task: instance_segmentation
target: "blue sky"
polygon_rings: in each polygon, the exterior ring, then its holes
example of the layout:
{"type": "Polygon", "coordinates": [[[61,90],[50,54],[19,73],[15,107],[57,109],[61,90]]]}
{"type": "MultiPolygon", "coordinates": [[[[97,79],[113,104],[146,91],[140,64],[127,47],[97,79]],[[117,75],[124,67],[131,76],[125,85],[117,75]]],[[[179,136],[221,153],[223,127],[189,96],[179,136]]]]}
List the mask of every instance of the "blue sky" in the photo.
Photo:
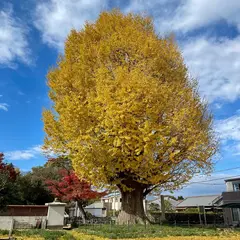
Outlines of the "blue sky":
{"type": "MultiPolygon", "coordinates": [[[[49,68],[54,65],[59,54],[63,53],[64,40],[72,28],[80,29],[86,20],[93,22],[101,11],[118,7],[124,12],[135,12],[148,14],[153,17],[156,31],[161,35],[165,35],[174,32],[191,75],[199,80],[199,89],[201,96],[210,103],[210,108],[214,114],[216,132],[221,141],[220,151],[215,167],[215,171],[229,168],[240,167],[240,37],[240,0],[234,0],[229,1],[215,0],[210,1],[204,0],[123,0],[43,0],[39,1],[29,0],[16,1],[2,0],[0,4],[0,134],[0,151],[4,152],[8,161],[25,171],[29,170],[34,166],[43,164],[45,160],[41,153],[41,147],[44,138],[43,125],[41,118],[43,108],[49,107],[50,103],[47,96],[46,75],[49,68]]],[[[225,189],[223,180],[217,180],[206,184],[191,184],[178,193],[186,195],[218,193],[225,189]]],[[[240,175],[240,168],[230,171],[214,172],[211,177],[195,176],[194,181],[240,175]]]]}

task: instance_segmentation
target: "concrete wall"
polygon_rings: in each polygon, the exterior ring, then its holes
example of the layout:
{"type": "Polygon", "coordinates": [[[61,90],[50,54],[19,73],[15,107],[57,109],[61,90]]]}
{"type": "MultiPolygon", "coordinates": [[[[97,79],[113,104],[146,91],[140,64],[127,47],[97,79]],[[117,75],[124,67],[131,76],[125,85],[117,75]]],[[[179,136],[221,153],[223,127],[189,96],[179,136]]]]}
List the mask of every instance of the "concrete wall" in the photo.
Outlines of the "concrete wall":
{"type": "Polygon", "coordinates": [[[54,202],[52,203],[47,204],[48,206],[47,224],[47,228],[62,228],[64,224],[64,219],[65,205],[67,204],[58,202],[54,202]]]}
{"type": "Polygon", "coordinates": [[[55,201],[45,205],[9,205],[5,211],[0,213],[0,229],[9,230],[12,224],[12,220],[14,220],[13,228],[34,228],[40,220],[42,224],[42,228],[45,228],[46,224],[48,228],[62,228],[64,223],[65,203],[55,201]]]}
{"type": "Polygon", "coordinates": [[[42,222],[46,221],[46,216],[42,217],[43,216],[0,216],[0,229],[5,230],[9,230],[11,225],[12,219],[14,220],[14,226],[13,224],[14,229],[23,228],[33,228],[35,227],[38,220],[42,220],[42,222]]]}

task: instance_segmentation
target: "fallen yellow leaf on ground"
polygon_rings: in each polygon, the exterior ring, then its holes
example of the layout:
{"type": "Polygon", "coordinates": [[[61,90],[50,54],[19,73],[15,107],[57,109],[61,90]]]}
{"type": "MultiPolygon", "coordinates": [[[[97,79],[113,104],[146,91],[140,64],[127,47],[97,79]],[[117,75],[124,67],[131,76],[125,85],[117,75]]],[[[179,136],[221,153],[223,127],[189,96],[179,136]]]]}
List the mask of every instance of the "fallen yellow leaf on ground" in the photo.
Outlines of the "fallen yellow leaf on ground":
{"type": "Polygon", "coordinates": [[[120,239],[123,240],[220,240],[218,239],[223,240],[240,240],[240,236],[208,236],[169,236],[171,237],[155,238],[139,238],[131,239],[133,238],[127,239],[120,239]]]}

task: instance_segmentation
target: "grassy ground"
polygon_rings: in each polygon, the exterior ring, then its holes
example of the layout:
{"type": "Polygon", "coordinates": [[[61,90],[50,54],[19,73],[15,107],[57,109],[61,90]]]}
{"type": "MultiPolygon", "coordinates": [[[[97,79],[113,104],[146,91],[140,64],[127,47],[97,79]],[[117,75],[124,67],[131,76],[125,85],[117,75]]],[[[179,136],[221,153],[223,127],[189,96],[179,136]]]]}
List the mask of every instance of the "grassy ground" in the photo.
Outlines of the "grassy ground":
{"type": "MultiPolygon", "coordinates": [[[[44,230],[38,229],[40,230],[34,229],[30,229],[32,230],[14,230],[13,232],[13,236],[17,238],[17,240],[33,240],[31,239],[38,240],[75,240],[75,239],[70,232],[64,231],[56,231],[44,230]]],[[[0,231],[0,239],[2,235],[6,237],[8,235],[8,231],[0,231]]]]}
{"type": "MultiPolygon", "coordinates": [[[[13,235],[19,240],[100,240],[117,239],[132,240],[136,239],[141,240],[215,240],[219,239],[224,240],[240,240],[240,235],[238,231],[220,230],[215,229],[199,228],[193,228],[173,227],[152,225],[145,228],[144,226],[117,226],[103,225],[101,226],[83,226],[77,229],[70,231],[61,231],[39,230],[14,230],[13,235]]],[[[8,231],[0,231],[0,238],[8,235],[8,231]]]]}
{"type": "Polygon", "coordinates": [[[216,229],[211,228],[181,227],[174,227],[154,225],[144,226],[133,226],[105,225],[100,226],[83,226],[78,229],[79,232],[91,235],[108,238],[113,239],[141,238],[152,238],[161,237],[161,238],[170,236],[174,237],[179,236],[217,236],[232,235],[236,235],[238,232],[226,231],[228,230],[223,231],[216,229]]]}

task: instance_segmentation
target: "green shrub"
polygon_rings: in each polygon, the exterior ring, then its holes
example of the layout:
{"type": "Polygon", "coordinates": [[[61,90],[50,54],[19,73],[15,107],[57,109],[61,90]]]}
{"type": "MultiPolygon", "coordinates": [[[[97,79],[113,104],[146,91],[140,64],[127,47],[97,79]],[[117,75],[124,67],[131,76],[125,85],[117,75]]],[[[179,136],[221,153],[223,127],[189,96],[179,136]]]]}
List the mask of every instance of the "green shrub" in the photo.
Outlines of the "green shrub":
{"type": "Polygon", "coordinates": [[[36,229],[30,229],[26,230],[14,230],[13,233],[16,236],[22,236],[30,237],[36,235],[37,235],[44,238],[46,240],[56,240],[60,238],[60,237],[64,237],[64,240],[71,240],[75,239],[66,232],[67,231],[59,230],[54,230],[36,229]],[[73,238],[70,238],[71,237],[73,238]]]}
{"type": "Polygon", "coordinates": [[[116,216],[116,218],[119,214],[120,210],[115,210],[115,213],[113,210],[109,210],[107,211],[107,215],[108,217],[112,217],[116,216]],[[114,214],[115,214],[115,215],[114,216],[114,214]]]}
{"type": "Polygon", "coordinates": [[[9,231],[7,230],[0,230],[0,235],[8,235],[9,233],[9,231]]]}

